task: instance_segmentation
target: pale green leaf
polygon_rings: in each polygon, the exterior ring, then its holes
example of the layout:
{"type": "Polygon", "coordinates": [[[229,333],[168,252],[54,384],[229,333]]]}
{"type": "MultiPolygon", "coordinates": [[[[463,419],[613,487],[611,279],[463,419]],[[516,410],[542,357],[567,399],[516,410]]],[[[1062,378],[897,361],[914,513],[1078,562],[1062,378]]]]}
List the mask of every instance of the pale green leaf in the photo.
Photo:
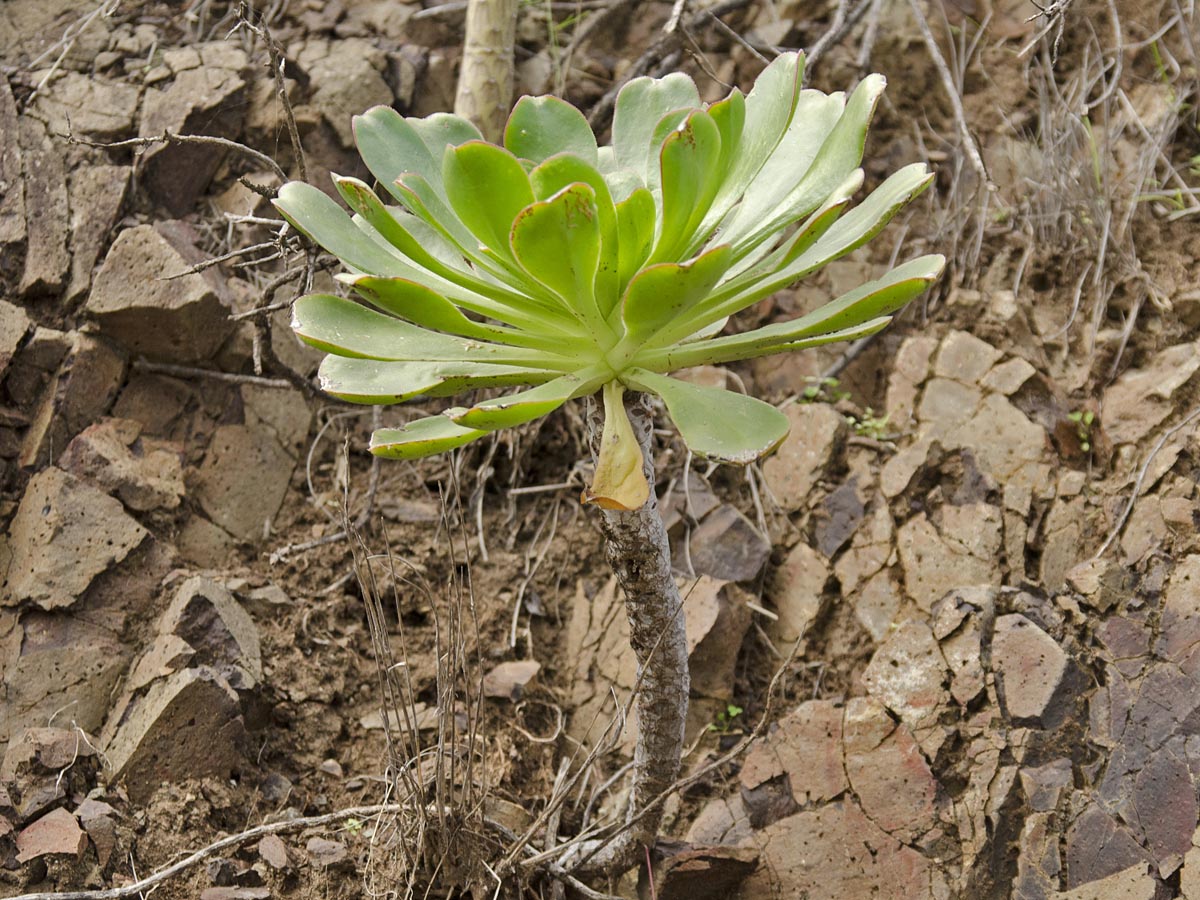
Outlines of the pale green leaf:
{"type": "Polygon", "coordinates": [[[369,449],[374,455],[395,459],[414,459],[439,454],[459,447],[485,436],[488,432],[461,427],[445,417],[440,415],[414,421],[398,429],[379,429],[373,433],[369,449]]]}
{"type": "Polygon", "coordinates": [[[713,118],[706,111],[698,110],[689,115],[681,127],[672,131],[665,139],[660,154],[662,198],[660,228],[657,245],[650,258],[651,262],[674,261],[681,250],[686,247],[693,231],[704,217],[719,187],[722,144],[720,130],[713,118]]]}
{"type": "Polygon", "coordinates": [[[578,157],[568,154],[559,154],[546,160],[530,172],[530,180],[537,200],[546,200],[572,184],[581,183],[592,187],[598,217],[601,251],[595,283],[595,294],[601,314],[607,316],[618,300],[618,231],[616,211],[607,183],[597,170],[578,157]]]}
{"type": "Polygon", "coordinates": [[[696,456],[720,462],[743,465],[753,462],[775,449],[787,435],[790,426],[787,417],[773,406],[755,398],[717,388],[700,386],[642,369],[634,369],[622,375],[622,380],[632,388],[656,394],[662,399],[685,444],[696,456]]]}
{"type": "Polygon", "coordinates": [[[293,306],[292,328],[303,341],[336,355],[387,360],[470,360],[490,364],[514,364],[564,370],[577,365],[574,361],[542,351],[504,346],[437,333],[373,310],[347,299],[325,294],[311,294],[300,298],[293,306]]]}
{"type": "Polygon", "coordinates": [[[516,426],[544,416],[561,406],[570,399],[590,393],[600,387],[610,376],[599,367],[593,366],[568,373],[529,390],[480,402],[471,407],[448,410],[443,414],[461,426],[487,431],[516,426]]]}
{"type": "Polygon", "coordinates": [[[579,157],[594,167],[597,162],[597,143],[591,127],[582,113],[569,103],[552,96],[533,97],[524,95],[516,104],[508,120],[503,140],[507,149],[518,157],[539,163],[556,154],[566,152],[579,157]]]}
{"type": "Polygon", "coordinates": [[[441,150],[435,155],[431,154],[428,147],[412,124],[392,108],[378,105],[365,113],[354,117],[353,126],[356,144],[366,166],[385,189],[398,199],[403,199],[395,190],[396,179],[404,172],[416,173],[430,182],[440,182],[441,166],[441,150]]]}
{"type": "Polygon", "coordinates": [[[473,361],[392,361],[344,357],[329,355],[322,361],[318,375],[320,386],[327,393],[349,402],[371,404],[390,404],[403,402],[418,396],[439,397],[452,396],[471,389],[540,384],[555,378],[555,373],[526,367],[484,364],[473,361]]]}
{"type": "Polygon", "coordinates": [[[639,188],[622,201],[616,204],[616,211],[618,231],[618,287],[621,291],[646,261],[652,248],[655,235],[656,210],[653,198],[647,189],[639,188]]]}
{"type": "Polygon", "coordinates": [[[516,216],[535,200],[527,173],[515,156],[502,148],[479,141],[472,141],[457,147],[448,147],[443,162],[443,176],[448,200],[458,217],[482,245],[501,258],[510,258],[509,235],[516,216]]]}
{"type": "Polygon", "coordinates": [[[721,245],[684,264],[662,263],[650,266],[640,271],[630,282],[622,301],[622,318],[624,322],[627,343],[635,345],[645,340],[670,322],[685,319],[691,308],[708,296],[712,289],[720,280],[732,261],[732,251],[728,245],[721,245]]]}
{"type": "Polygon", "coordinates": [[[289,182],[280,189],[274,204],[287,221],[303,234],[350,266],[360,271],[376,274],[395,275],[405,274],[407,263],[374,241],[364,239],[364,234],[354,223],[344,209],[317,188],[302,182],[289,182]]]}
{"type": "Polygon", "coordinates": [[[690,77],[682,73],[672,73],[661,79],[642,77],[632,80],[622,87],[616,100],[612,130],[612,142],[618,167],[633,170],[647,186],[652,182],[651,169],[657,167],[657,147],[652,145],[652,137],[661,120],[674,110],[699,107],[700,99],[696,86],[690,77]]]}

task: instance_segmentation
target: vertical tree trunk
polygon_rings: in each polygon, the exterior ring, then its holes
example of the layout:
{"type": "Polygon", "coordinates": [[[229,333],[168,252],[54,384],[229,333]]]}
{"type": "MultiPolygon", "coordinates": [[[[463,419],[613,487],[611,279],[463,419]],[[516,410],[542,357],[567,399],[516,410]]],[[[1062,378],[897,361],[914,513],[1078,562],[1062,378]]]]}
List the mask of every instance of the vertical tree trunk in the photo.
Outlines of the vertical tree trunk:
{"type": "MultiPolygon", "coordinates": [[[[607,557],[623,590],[630,627],[630,640],[636,656],[641,683],[636,702],[638,722],[631,815],[640,813],[674,782],[679,772],[689,691],[688,652],[681,598],[673,577],[668,538],[653,489],[654,469],[652,450],[653,410],[648,396],[627,391],[623,400],[642,452],[645,475],[651,487],[649,499],[642,508],[628,512],[601,510],[607,557]]],[[[585,872],[623,872],[641,860],[642,847],[654,844],[662,816],[661,804],[590,858],[582,867],[585,872]]],[[[591,399],[587,410],[593,456],[597,451],[603,423],[603,406],[591,399]]]]}
{"type": "Polygon", "coordinates": [[[517,0],[469,0],[464,47],[455,102],[455,113],[468,119],[479,128],[486,140],[500,144],[512,102],[515,31],[517,0]]]}

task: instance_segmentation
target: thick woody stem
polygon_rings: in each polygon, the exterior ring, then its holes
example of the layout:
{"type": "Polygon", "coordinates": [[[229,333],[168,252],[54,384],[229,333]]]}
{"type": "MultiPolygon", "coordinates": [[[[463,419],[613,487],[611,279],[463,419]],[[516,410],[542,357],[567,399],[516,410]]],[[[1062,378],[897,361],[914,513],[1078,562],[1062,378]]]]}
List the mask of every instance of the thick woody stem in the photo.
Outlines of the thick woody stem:
{"type": "Polygon", "coordinates": [[[469,120],[479,128],[486,140],[497,144],[501,141],[504,127],[512,103],[515,30],[517,0],[469,0],[464,48],[455,103],[455,112],[469,120]]]}
{"type": "MultiPolygon", "coordinates": [[[[629,815],[639,817],[629,827],[586,861],[580,871],[612,874],[628,870],[643,857],[643,847],[654,845],[662,815],[661,805],[644,811],[674,783],[680,768],[689,691],[688,654],[682,601],[672,573],[668,536],[655,497],[652,446],[653,412],[648,395],[627,392],[624,396],[625,407],[642,452],[644,472],[651,487],[649,498],[642,508],[627,512],[601,510],[607,557],[623,591],[630,628],[630,640],[637,659],[640,683],[636,707],[639,730],[635,749],[633,797],[629,815]]],[[[603,431],[603,406],[593,399],[588,404],[589,433],[594,457],[603,431]]]]}

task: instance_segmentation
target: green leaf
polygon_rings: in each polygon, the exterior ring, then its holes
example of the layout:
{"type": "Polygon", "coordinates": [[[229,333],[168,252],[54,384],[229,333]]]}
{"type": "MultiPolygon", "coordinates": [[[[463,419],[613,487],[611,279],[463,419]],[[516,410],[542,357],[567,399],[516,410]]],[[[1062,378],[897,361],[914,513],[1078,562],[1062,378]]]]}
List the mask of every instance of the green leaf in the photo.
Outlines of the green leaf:
{"type": "Polygon", "coordinates": [[[311,294],[300,298],[293,306],[292,328],[303,341],[335,355],[387,360],[470,360],[490,364],[515,364],[562,370],[573,368],[578,362],[541,351],[508,347],[436,333],[373,310],[347,299],[325,294],[311,294]]]}
{"type": "Polygon", "coordinates": [[[343,198],[378,234],[410,260],[416,264],[432,270],[449,269],[446,265],[432,255],[396,218],[384,205],[368,185],[356,178],[332,175],[334,183],[343,198]]]}
{"type": "Polygon", "coordinates": [[[828,344],[855,340],[877,333],[892,321],[891,317],[883,316],[846,329],[782,342],[756,341],[743,335],[731,335],[710,341],[686,342],[666,349],[649,352],[638,358],[639,363],[655,371],[666,372],[704,365],[716,365],[785,352],[791,352],[828,344]]]}
{"type": "Polygon", "coordinates": [[[601,366],[592,366],[559,377],[526,391],[481,402],[469,408],[448,409],[444,414],[458,425],[487,431],[516,426],[544,416],[561,406],[568,400],[595,390],[609,378],[601,366]]]}
{"type": "Polygon", "coordinates": [[[472,320],[463,314],[459,307],[441,294],[415,281],[399,278],[382,278],[374,276],[356,276],[347,282],[370,303],[378,308],[422,327],[471,338],[552,351],[562,346],[562,339],[551,336],[540,335],[472,320]]]}
{"type": "Polygon", "coordinates": [[[392,108],[385,106],[378,106],[352,119],[356,144],[366,166],[385,189],[399,200],[403,199],[395,190],[395,181],[403,172],[414,172],[431,182],[440,182],[441,150],[434,156],[413,125],[392,108]]]}
{"type": "Polygon", "coordinates": [[[648,258],[653,245],[655,234],[656,209],[653,197],[647,188],[639,188],[622,201],[616,204],[616,211],[618,231],[618,288],[622,291],[648,258]]]}
{"type": "Polygon", "coordinates": [[[643,364],[664,370],[750,358],[799,348],[801,342],[815,336],[826,336],[854,331],[850,338],[864,336],[853,330],[870,325],[874,331],[888,322],[888,316],[925,291],[940,274],[944,265],[944,257],[936,254],[915,259],[888,272],[880,278],[859,286],[809,314],[792,321],[772,324],[751,331],[710,340],[701,344],[647,353],[643,364]]]}
{"type": "Polygon", "coordinates": [[[686,445],[696,455],[719,462],[746,465],[773,451],[786,438],[789,428],[788,418],[773,406],[755,398],[721,389],[700,386],[642,369],[634,369],[622,375],[622,380],[633,389],[652,392],[661,398],[686,445]]]}
{"type": "Polygon", "coordinates": [[[672,73],[661,79],[642,77],[632,80],[622,87],[616,100],[612,130],[612,142],[618,167],[633,170],[647,186],[652,182],[651,168],[657,166],[657,146],[652,146],[652,137],[660,121],[674,110],[699,107],[701,103],[697,89],[691,78],[682,73],[672,73]]]}
{"type": "Polygon", "coordinates": [[[567,154],[559,154],[546,160],[530,172],[530,180],[537,200],[545,200],[572,184],[583,183],[593,189],[600,233],[601,253],[595,283],[596,299],[602,315],[607,316],[619,298],[618,285],[618,231],[616,210],[607,183],[597,170],[578,157],[567,154]]]}
{"type": "Polygon", "coordinates": [[[479,130],[468,120],[453,113],[436,112],[424,118],[411,118],[407,119],[427,147],[433,159],[440,165],[446,146],[457,147],[472,141],[482,141],[483,137],[479,130]]]}
{"type": "Polygon", "coordinates": [[[595,167],[597,161],[597,143],[591,127],[582,113],[569,103],[552,96],[533,97],[525,96],[518,101],[509,117],[505,131],[504,142],[507,149],[518,157],[539,163],[560,152],[572,153],[595,167]]]}
{"type": "Polygon", "coordinates": [[[744,95],[735,87],[727,97],[709,106],[707,112],[717,126],[721,141],[721,151],[719,169],[723,174],[728,172],[739,151],[746,118],[746,103],[744,95]]]}
{"type": "Polygon", "coordinates": [[[817,208],[835,187],[846,179],[862,160],[866,134],[878,100],[887,82],[883,76],[875,74],[864,78],[846,103],[845,110],[832,129],[801,180],[772,211],[757,221],[748,220],[743,224],[749,228],[745,237],[729,237],[738,247],[754,244],[817,208]]]}
{"type": "Polygon", "coordinates": [[[372,404],[390,404],[403,402],[417,396],[441,397],[454,395],[470,389],[543,383],[555,377],[555,373],[525,367],[483,364],[473,361],[392,361],[352,358],[329,355],[323,360],[319,370],[319,383],[325,392],[349,402],[372,404]]]}
{"type": "Polygon", "coordinates": [[[600,259],[600,232],[594,191],[587,184],[577,183],[563,189],[548,200],[533,203],[521,212],[512,226],[511,243],[512,253],[526,272],[560,298],[565,307],[593,329],[594,337],[599,338],[610,332],[600,316],[595,296],[595,281],[600,259]]]}
{"type": "MultiPolygon", "coordinates": [[[[806,90],[800,93],[791,125],[769,157],[763,162],[722,234],[722,239],[734,243],[739,253],[758,242],[752,238],[803,179],[847,106],[841,92],[828,95],[818,91],[806,90]]],[[[796,219],[813,211],[796,209],[796,219]]]]}
{"type": "Polygon", "coordinates": [[[405,262],[372,240],[364,240],[364,234],[353,222],[343,208],[317,188],[302,182],[289,182],[280,189],[274,204],[287,221],[303,234],[350,266],[360,271],[376,274],[396,275],[405,274],[407,267],[405,262]]]}
{"type": "Polygon", "coordinates": [[[707,112],[698,110],[689,115],[684,124],[666,137],[660,153],[662,198],[661,228],[657,246],[651,257],[651,262],[671,261],[688,243],[693,231],[706,214],[720,184],[721,138],[719,126],[707,112]]]}
{"type": "Polygon", "coordinates": [[[745,99],[744,123],[736,152],[714,202],[697,233],[697,241],[690,249],[694,251],[721,222],[753,182],[759,170],[775,150],[791,124],[799,95],[804,66],[804,55],[799,53],[787,53],[779,56],[759,75],[752,90],[745,99]]]}
{"type": "Polygon", "coordinates": [[[447,147],[443,163],[443,176],[448,199],[458,217],[483,246],[502,258],[511,258],[508,236],[517,215],[535,200],[528,176],[516,157],[504,149],[479,141],[472,141],[457,147],[447,147]]]}
{"type": "Polygon", "coordinates": [[[720,281],[733,259],[731,248],[727,245],[720,245],[685,264],[669,263],[656,264],[642,270],[631,280],[622,302],[622,313],[626,334],[625,342],[635,346],[657,332],[668,323],[685,319],[692,307],[707,297],[715,285],[720,281]]]}
{"type": "Polygon", "coordinates": [[[440,414],[432,417],[416,420],[398,429],[379,429],[373,433],[369,449],[374,455],[396,459],[414,459],[438,454],[464,445],[484,436],[489,432],[460,427],[440,414]]]}

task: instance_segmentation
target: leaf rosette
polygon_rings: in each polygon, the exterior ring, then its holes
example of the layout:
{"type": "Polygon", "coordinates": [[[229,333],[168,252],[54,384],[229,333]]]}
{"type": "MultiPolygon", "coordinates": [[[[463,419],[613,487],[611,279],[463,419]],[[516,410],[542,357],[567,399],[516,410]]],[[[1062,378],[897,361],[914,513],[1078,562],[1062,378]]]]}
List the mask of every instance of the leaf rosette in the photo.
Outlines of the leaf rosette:
{"type": "Polygon", "coordinates": [[[314,186],[294,181],[281,188],[275,206],[295,228],[341,260],[352,297],[307,294],[295,303],[293,327],[302,340],[328,353],[320,368],[321,387],[334,396],[356,403],[399,403],[417,397],[450,397],[478,388],[515,387],[519,390],[373,434],[371,452],[402,459],[436,454],[545,415],[572,399],[602,391],[606,420],[594,482],[584,498],[607,508],[632,509],[644,503],[649,489],[621,398],[625,389],[657,394],[691,452],[715,461],[745,465],[774,450],[788,434],[788,420],[777,408],[750,396],[689,383],[670,374],[693,366],[725,363],[871,335],[937,278],[945,261],[938,255],[916,258],[800,317],[735,334],[722,334],[728,318],[862,246],[931,182],[923,163],[903,167],[852,207],[864,179],[861,163],[868,126],[885,81],[870,75],[849,95],[802,89],[803,55],[785,53],[764,70],[747,96],[736,89],[717,103],[703,105],[693,80],[682,74],[632,80],[619,92],[609,146],[599,146],[582,113],[557,97],[523,97],[511,112],[502,147],[485,142],[470,122],[450,114],[411,119],[379,106],[353,120],[358,151],[387,198],[359,179],[334,176],[334,184],[351,213],[314,186]]]}

